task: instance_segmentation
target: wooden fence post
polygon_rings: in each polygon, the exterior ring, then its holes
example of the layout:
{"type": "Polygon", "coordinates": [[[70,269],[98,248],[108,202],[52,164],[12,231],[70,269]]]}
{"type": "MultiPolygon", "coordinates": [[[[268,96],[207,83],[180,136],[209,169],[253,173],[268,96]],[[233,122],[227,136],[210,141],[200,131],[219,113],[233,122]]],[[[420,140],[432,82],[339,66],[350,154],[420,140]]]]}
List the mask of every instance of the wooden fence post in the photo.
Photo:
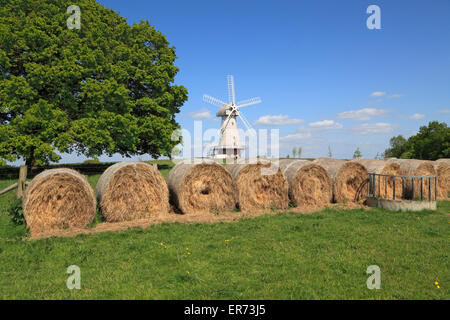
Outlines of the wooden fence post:
{"type": "Polygon", "coordinates": [[[28,166],[24,165],[20,167],[19,176],[18,186],[17,199],[19,199],[23,196],[25,189],[27,174],[27,167],[28,166]]]}

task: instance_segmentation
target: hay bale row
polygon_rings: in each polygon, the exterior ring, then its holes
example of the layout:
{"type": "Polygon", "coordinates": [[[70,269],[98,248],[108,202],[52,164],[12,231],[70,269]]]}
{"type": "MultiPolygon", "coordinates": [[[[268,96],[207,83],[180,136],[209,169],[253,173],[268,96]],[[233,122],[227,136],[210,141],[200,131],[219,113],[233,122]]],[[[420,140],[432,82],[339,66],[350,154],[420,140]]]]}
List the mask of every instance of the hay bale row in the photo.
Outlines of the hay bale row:
{"type": "Polygon", "coordinates": [[[245,212],[262,210],[274,208],[281,209],[285,209],[289,204],[288,190],[289,186],[285,177],[280,168],[269,161],[260,159],[255,160],[242,159],[233,164],[229,164],[225,166],[226,170],[231,174],[236,184],[237,200],[237,204],[241,210],[245,212]]]}
{"type": "MultiPolygon", "coordinates": [[[[369,159],[354,159],[351,161],[359,163],[364,166],[369,173],[383,174],[390,175],[401,175],[402,173],[400,165],[394,162],[389,162],[381,160],[369,159]]],[[[374,190],[376,195],[388,199],[393,199],[394,179],[393,177],[380,177],[382,176],[376,178],[377,190],[374,190]]],[[[402,193],[402,186],[399,179],[396,179],[395,190],[396,198],[400,197],[402,193]]]]}
{"type": "Polygon", "coordinates": [[[320,158],[312,161],[322,166],[328,173],[332,182],[333,197],[333,201],[338,203],[353,202],[359,203],[365,201],[367,192],[368,172],[364,166],[359,163],[350,161],[328,158],[320,158]]]}
{"type": "Polygon", "coordinates": [[[289,186],[289,197],[294,206],[310,206],[321,207],[326,205],[332,201],[332,185],[331,180],[326,170],[321,165],[305,160],[294,160],[286,159],[284,160],[280,160],[280,167],[288,182],[289,186]]]}
{"type": "Polygon", "coordinates": [[[211,160],[195,160],[187,162],[179,162],[169,173],[167,181],[169,187],[171,199],[178,209],[184,214],[194,215],[205,214],[209,214],[216,211],[233,210],[236,204],[236,190],[234,182],[231,176],[222,166],[211,160]]]}
{"type": "MultiPolygon", "coordinates": [[[[266,160],[251,161],[243,159],[224,167],[211,160],[204,160],[178,163],[170,172],[166,182],[157,168],[142,162],[122,162],[109,167],[101,176],[97,185],[97,199],[103,215],[108,222],[118,222],[165,215],[169,212],[169,194],[173,202],[181,213],[191,215],[208,214],[219,211],[229,211],[235,208],[236,204],[244,211],[255,211],[273,208],[285,209],[291,200],[295,206],[324,206],[332,200],[336,202],[362,202],[366,196],[368,172],[421,176],[438,174],[438,199],[448,199],[450,191],[450,159],[443,159],[434,162],[417,160],[391,159],[387,161],[364,159],[349,161],[326,158],[319,158],[312,162],[303,160],[281,160],[278,165],[266,160]]],[[[27,225],[32,234],[71,228],[84,228],[92,222],[96,213],[96,198],[94,192],[85,177],[73,169],[49,169],[37,175],[29,185],[23,199],[23,210],[27,225]]],[[[392,199],[393,180],[380,180],[380,196],[392,199]]],[[[413,198],[411,181],[405,181],[404,196],[413,198]]],[[[414,197],[420,196],[420,182],[417,178],[414,187],[414,197]]],[[[428,198],[428,179],[424,179],[423,196],[428,198]]],[[[396,194],[401,195],[401,182],[396,184],[396,194]]]]}

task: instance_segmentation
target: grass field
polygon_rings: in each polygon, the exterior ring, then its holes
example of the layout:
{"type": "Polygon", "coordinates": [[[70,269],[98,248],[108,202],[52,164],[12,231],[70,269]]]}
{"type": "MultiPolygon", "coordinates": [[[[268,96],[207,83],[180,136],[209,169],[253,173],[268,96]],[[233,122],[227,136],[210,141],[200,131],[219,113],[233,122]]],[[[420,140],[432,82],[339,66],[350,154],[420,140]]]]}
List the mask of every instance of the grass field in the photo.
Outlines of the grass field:
{"type": "MultiPolygon", "coordinates": [[[[344,210],[328,209],[308,215],[281,213],[230,223],[202,224],[158,224],[145,230],[138,229],[70,238],[56,238],[34,241],[23,241],[27,234],[24,226],[16,226],[11,223],[5,209],[16,195],[12,192],[0,197],[0,298],[5,299],[206,299],[450,299],[449,249],[450,229],[450,202],[440,202],[438,212],[401,213],[375,209],[344,210]],[[71,290],[66,288],[66,268],[75,264],[81,268],[81,290],[71,290]],[[381,290],[369,290],[366,286],[368,265],[378,265],[381,270],[381,290]],[[439,288],[434,284],[438,280],[439,288]]],[[[89,176],[89,180],[94,186],[99,176],[89,176]]],[[[0,181],[0,188],[8,185],[9,181],[0,181]]]]}

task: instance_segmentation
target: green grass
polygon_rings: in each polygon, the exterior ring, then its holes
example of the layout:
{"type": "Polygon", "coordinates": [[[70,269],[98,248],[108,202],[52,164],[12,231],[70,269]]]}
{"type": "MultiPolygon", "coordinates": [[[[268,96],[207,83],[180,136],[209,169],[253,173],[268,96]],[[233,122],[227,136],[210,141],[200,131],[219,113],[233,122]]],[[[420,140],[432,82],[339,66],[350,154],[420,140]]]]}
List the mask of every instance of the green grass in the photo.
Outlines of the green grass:
{"type": "MultiPolygon", "coordinates": [[[[135,229],[120,232],[33,241],[21,240],[26,234],[25,227],[12,225],[4,209],[14,196],[13,192],[0,197],[0,298],[5,299],[276,299],[450,299],[449,248],[450,202],[440,202],[438,212],[428,211],[413,213],[388,212],[380,209],[342,211],[329,209],[308,215],[282,213],[241,220],[235,223],[197,224],[186,225],[177,223],[156,225],[145,230],[135,229]],[[366,286],[368,265],[378,265],[381,269],[382,290],[368,290],[366,286]],[[81,268],[81,290],[68,290],[66,268],[74,264],[81,268]],[[439,281],[440,289],[436,288],[435,281],[439,281]]],[[[94,185],[99,176],[90,176],[89,181],[94,185]]]]}

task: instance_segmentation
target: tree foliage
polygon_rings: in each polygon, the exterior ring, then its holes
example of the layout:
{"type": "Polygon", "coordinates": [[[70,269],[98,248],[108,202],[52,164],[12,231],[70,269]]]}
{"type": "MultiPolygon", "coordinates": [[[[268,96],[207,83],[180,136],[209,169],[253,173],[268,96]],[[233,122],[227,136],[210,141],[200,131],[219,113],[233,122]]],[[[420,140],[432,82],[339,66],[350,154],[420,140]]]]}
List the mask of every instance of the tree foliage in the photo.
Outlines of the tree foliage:
{"type": "Polygon", "coordinates": [[[442,158],[450,158],[450,129],[445,122],[441,123],[437,121],[432,121],[426,126],[422,126],[417,134],[407,139],[400,135],[390,139],[390,148],[386,149],[384,155],[385,158],[393,157],[400,158],[407,158],[427,160],[434,160],[442,158]]]}
{"type": "Polygon", "coordinates": [[[409,147],[407,144],[407,139],[406,139],[401,135],[397,135],[399,136],[392,137],[390,140],[390,148],[386,149],[384,153],[384,157],[387,158],[395,157],[396,158],[408,158],[406,152],[409,147]]]}
{"type": "Polygon", "coordinates": [[[70,15],[65,11],[74,2],[63,0],[0,0],[0,161],[23,159],[30,165],[40,165],[59,160],[61,152],[76,152],[90,157],[118,153],[125,156],[148,154],[154,157],[170,155],[171,149],[181,141],[172,141],[172,134],[179,126],[174,117],[187,98],[187,91],[184,87],[172,84],[179,69],[174,65],[175,51],[164,36],[145,20],[131,26],[115,12],[102,6],[93,0],[79,0],[75,3],[81,8],[81,29],[68,30],[66,22],[70,15]]]}

